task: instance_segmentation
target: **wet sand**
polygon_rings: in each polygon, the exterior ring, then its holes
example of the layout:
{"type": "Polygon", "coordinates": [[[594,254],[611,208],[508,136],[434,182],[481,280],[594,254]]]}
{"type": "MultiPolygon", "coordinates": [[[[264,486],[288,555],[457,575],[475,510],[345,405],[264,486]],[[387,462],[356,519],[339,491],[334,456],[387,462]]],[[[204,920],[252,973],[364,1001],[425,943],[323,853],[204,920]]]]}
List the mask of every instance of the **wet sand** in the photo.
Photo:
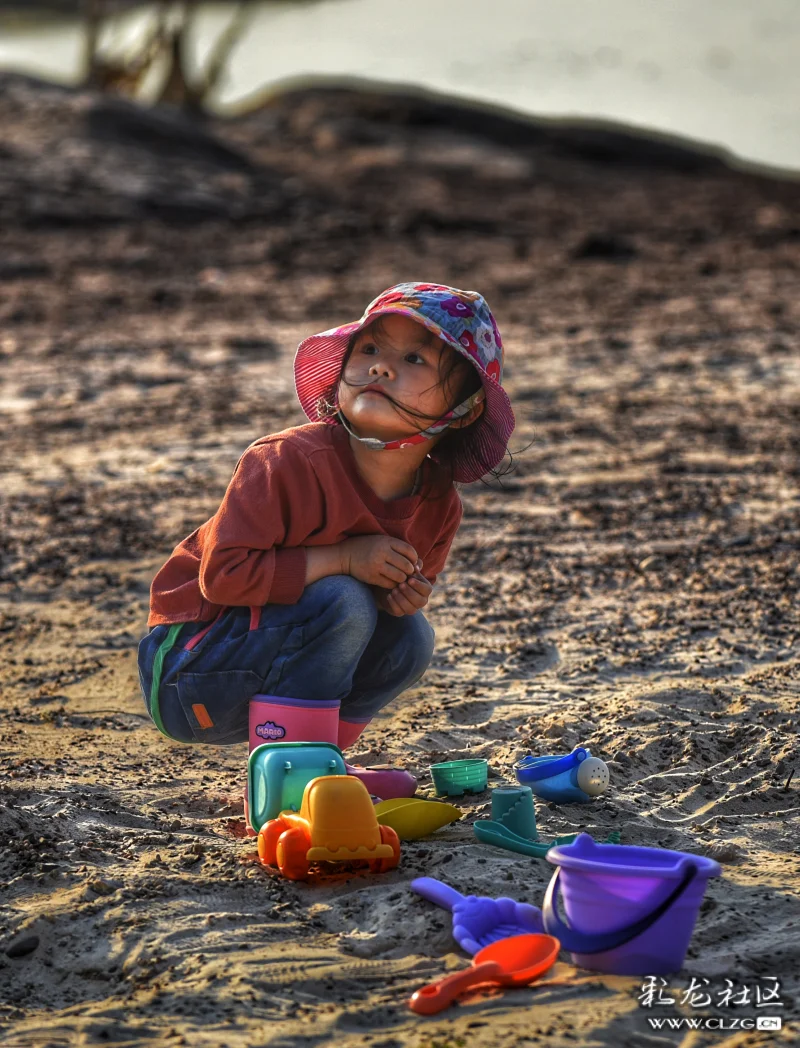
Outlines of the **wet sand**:
{"type": "MultiPolygon", "coordinates": [[[[800,393],[800,186],[729,171],[714,161],[577,132],[533,133],[410,100],[391,114],[379,96],[310,92],[288,97],[243,120],[191,132],[165,115],[162,124],[93,98],[8,77],[0,83],[0,471],[0,682],[3,719],[0,877],[0,1040],[6,1046],[281,1045],[396,1046],[689,1044],[684,1033],[649,1033],[637,980],[576,970],[565,953],[543,986],[477,995],[430,1021],[412,1015],[403,1002],[416,987],[464,963],[446,915],[410,893],[407,882],[424,873],[476,894],[508,895],[540,905],[551,865],[476,843],[470,823],[489,812],[489,793],[458,800],[464,819],[426,840],[404,845],[398,871],[293,884],[261,868],[242,829],[243,747],[207,749],[168,744],[146,716],[137,681],[136,646],[145,628],[149,582],[174,545],[215,510],[240,453],[255,437],[305,422],[292,388],[291,361],[300,337],[356,316],[379,290],[401,279],[433,279],[484,292],[507,343],[507,385],[518,419],[510,475],[463,488],[464,521],[426,612],[438,639],[430,671],[369,728],[357,757],[406,765],[430,795],[429,763],[446,758],[487,757],[493,785],[510,781],[515,758],[587,745],[610,765],[611,789],[591,806],[536,805],[541,835],[585,831],[717,857],[725,876],[709,885],[684,970],[673,982],[780,979],[786,1025],[797,989],[798,783],[796,765],[799,648],[800,393]]],[[[775,1033],[697,1034],[691,1045],[790,1044],[775,1033]]]]}

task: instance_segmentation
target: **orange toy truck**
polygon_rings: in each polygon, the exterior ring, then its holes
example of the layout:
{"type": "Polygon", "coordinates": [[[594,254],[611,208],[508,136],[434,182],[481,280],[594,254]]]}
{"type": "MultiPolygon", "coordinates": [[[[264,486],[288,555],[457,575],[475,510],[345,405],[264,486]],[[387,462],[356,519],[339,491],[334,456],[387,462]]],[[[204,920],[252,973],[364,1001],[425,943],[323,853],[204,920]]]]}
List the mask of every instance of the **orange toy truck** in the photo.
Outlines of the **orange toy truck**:
{"type": "Polygon", "coordinates": [[[305,880],[308,876],[310,864],[314,862],[348,862],[365,861],[373,873],[386,872],[397,867],[400,856],[400,842],[397,834],[391,827],[379,825],[369,793],[361,781],[349,774],[314,777],[305,787],[300,811],[285,810],[262,827],[258,835],[258,856],[265,865],[276,866],[285,877],[294,880],[305,880]]]}

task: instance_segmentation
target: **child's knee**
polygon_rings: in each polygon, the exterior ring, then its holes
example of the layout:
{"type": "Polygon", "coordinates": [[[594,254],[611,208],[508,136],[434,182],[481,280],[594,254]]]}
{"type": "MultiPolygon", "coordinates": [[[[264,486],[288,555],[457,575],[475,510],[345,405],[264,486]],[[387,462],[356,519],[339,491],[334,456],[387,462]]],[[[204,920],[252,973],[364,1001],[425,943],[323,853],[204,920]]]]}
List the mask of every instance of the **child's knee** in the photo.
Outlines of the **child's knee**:
{"type": "Polygon", "coordinates": [[[433,653],[435,645],[435,632],[433,628],[426,618],[420,612],[412,618],[420,620],[418,624],[423,637],[423,645],[428,653],[427,658],[429,663],[433,653]]]}
{"type": "Polygon", "coordinates": [[[398,658],[395,672],[398,678],[407,681],[406,687],[410,686],[422,677],[430,664],[434,650],[435,632],[421,612],[403,618],[403,638],[398,647],[398,658]]]}
{"type": "Polygon", "coordinates": [[[419,612],[410,618],[415,621],[416,639],[414,646],[417,665],[421,667],[419,673],[420,677],[429,666],[433,655],[435,644],[435,632],[433,628],[424,616],[419,612]]]}
{"type": "Polygon", "coordinates": [[[368,637],[372,635],[376,626],[378,612],[373,593],[368,585],[349,575],[325,576],[312,584],[324,602],[325,609],[331,611],[338,622],[345,622],[354,627],[363,629],[368,637]]]}

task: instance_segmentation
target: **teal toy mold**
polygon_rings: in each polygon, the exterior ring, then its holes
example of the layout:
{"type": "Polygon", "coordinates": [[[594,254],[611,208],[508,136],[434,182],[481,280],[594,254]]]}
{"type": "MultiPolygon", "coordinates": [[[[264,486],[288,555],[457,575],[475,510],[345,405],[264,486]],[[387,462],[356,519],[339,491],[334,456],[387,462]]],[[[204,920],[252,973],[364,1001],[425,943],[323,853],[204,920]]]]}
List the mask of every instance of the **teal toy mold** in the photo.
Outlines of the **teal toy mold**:
{"type": "Polygon", "coordinates": [[[281,742],[261,744],[249,754],[247,781],[248,818],[252,827],[257,833],[265,823],[277,817],[281,811],[300,809],[306,785],[314,778],[347,773],[342,751],[333,743],[281,742]]]}

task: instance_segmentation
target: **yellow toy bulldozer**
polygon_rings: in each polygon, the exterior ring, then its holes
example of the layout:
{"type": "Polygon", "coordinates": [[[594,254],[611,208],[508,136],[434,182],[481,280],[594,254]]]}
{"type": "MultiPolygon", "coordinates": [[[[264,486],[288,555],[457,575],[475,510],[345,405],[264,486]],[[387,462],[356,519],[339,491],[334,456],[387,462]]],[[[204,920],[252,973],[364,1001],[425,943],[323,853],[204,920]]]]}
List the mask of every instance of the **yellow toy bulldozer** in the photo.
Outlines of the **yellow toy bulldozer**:
{"type": "Polygon", "coordinates": [[[277,866],[283,875],[292,880],[303,880],[308,877],[310,864],[316,862],[366,862],[373,873],[386,872],[397,867],[400,856],[400,842],[397,834],[391,827],[379,825],[369,793],[360,780],[350,775],[330,775],[313,778],[305,787],[300,811],[285,810],[262,827],[258,835],[258,851],[260,860],[266,865],[277,866]]]}

